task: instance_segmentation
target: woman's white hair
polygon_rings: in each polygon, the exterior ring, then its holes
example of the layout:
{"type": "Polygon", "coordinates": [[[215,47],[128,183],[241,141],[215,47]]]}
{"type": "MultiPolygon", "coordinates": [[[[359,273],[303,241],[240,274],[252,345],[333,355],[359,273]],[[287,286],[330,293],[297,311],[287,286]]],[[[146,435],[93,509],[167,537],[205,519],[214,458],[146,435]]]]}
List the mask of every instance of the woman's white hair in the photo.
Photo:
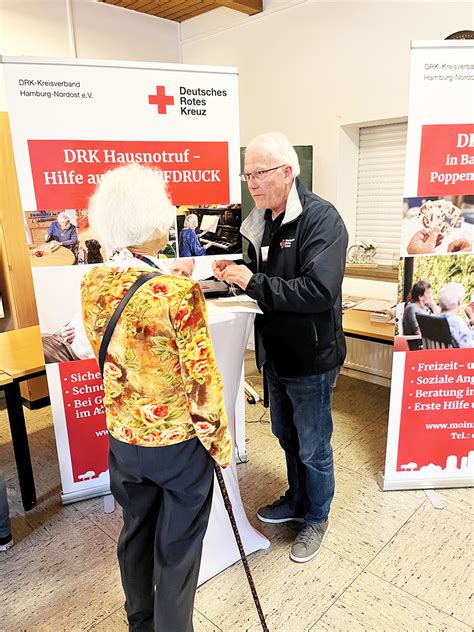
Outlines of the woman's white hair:
{"type": "Polygon", "coordinates": [[[198,216],[195,214],[191,213],[186,216],[184,220],[183,227],[184,228],[190,228],[195,229],[198,225],[199,221],[198,220],[198,216]]]}
{"type": "Polygon", "coordinates": [[[137,246],[156,239],[167,237],[175,216],[175,208],[167,197],[166,186],[160,171],[137,164],[129,164],[106,172],[89,202],[89,223],[99,239],[108,246],[115,249],[137,246]]]}
{"type": "Polygon", "coordinates": [[[465,293],[463,285],[459,283],[451,282],[445,285],[439,290],[438,297],[439,304],[442,311],[446,311],[457,308],[462,303],[465,293]]]}
{"type": "Polygon", "coordinates": [[[257,148],[266,154],[278,164],[291,165],[294,177],[300,175],[300,168],[298,156],[294,148],[286,136],[280,132],[272,132],[260,135],[251,140],[247,147],[247,150],[257,148]]]}
{"type": "Polygon", "coordinates": [[[64,221],[71,221],[69,216],[68,216],[66,212],[62,211],[63,212],[58,213],[57,217],[57,221],[59,222],[64,221]]]}

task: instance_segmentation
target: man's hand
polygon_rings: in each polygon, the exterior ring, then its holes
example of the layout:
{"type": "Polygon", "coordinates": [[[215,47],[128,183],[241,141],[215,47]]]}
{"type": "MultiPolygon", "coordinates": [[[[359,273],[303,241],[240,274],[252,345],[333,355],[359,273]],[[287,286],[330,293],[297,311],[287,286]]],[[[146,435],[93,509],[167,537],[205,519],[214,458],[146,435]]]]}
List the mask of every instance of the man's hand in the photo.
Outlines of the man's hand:
{"type": "Polygon", "coordinates": [[[214,275],[218,280],[223,281],[223,273],[225,269],[229,266],[233,264],[233,260],[226,260],[216,260],[212,262],[212,270],[214,275]]]}
{"type": "Polygon", "coordinates": [[[421,230],[414,234],[407,246],[407,254],[429,254],[433,253],[436,247],[439,246],[443,238],[438,228],[433,228],[429,235],[426,230],[421,230]]]}
{"type": "Polygon", "coordinates": [[[239,286],[241,289],[245,291],[250,280],[253,275],[252,271],[244,265],[240,265],[230,264],[225,269],[222,275],[223,280],[228,283],[232,283],[239,286]]]}
{"type": "Polygon", "coordinates": [[[472,251],[472,244],[469,240],[464,238],[459,239],[455,240],[448,245],[447,252],[457,252],[472,251]]]}

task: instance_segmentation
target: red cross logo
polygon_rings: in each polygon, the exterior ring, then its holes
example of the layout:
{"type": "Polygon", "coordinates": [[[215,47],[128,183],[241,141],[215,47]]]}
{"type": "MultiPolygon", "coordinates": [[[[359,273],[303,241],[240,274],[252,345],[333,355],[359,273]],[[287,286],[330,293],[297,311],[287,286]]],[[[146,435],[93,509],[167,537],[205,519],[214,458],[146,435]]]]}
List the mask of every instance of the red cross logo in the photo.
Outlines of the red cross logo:
{"type": "Polygon", "coordinates": [[[174,96],[167,96],[165,93],[165,86],[156,86],[156,94],[152,95],[148,95],[148,100],[149,104],[153,105],[157,105],[158,109],[158,114],[166,114],[166,109],[168,105],[174,105],[174,96]]]}

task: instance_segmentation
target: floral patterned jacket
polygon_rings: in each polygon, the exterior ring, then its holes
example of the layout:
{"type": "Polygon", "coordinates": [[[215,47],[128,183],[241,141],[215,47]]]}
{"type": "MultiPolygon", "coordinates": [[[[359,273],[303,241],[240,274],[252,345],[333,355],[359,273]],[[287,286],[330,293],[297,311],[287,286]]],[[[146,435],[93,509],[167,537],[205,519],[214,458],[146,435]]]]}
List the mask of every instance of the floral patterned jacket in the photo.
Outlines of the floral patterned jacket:
{"type": "MultiPolygon", "coordinates": [[[[104,368],[105,405],[108,431],[117,439],[134,445],[149,446],[167,446],[198,437],[213,458],[224,468],[231,462],[232,449],[222,395],[223,385],[216,363],[207,326],[207,315],[205,302],[200,286],[194,281],[180,276],[162,275],[144,283],[135,293],[125,308],[116,326],[107,351],[104,368]]],[[[141,268],[120,269],[102,265],[93,268],[84,276],[81,287],[83,318],[87,336],[97,358],[101,341],[108,322],[123,296],[136,279],[150,270],[141,268]]]]}

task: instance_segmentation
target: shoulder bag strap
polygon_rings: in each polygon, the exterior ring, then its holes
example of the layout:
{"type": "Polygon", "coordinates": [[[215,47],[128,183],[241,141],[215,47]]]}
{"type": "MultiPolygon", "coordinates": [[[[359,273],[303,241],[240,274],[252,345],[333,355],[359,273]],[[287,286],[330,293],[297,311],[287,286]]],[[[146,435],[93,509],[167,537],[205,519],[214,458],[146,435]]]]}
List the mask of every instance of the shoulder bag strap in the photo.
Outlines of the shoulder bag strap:
{"type": "Polygon", "coordinates": [[[98,361],[100,370],[103,378],[104,365],[107,349],[114,330],[118,320],[127,304],[132,296],[138,289],[142,285],[153,278],[162,274],[159,272],[150,272],[144,274],[136,280],[128,290],[112,315],[108,323],[101,342],[98,361]]]}

